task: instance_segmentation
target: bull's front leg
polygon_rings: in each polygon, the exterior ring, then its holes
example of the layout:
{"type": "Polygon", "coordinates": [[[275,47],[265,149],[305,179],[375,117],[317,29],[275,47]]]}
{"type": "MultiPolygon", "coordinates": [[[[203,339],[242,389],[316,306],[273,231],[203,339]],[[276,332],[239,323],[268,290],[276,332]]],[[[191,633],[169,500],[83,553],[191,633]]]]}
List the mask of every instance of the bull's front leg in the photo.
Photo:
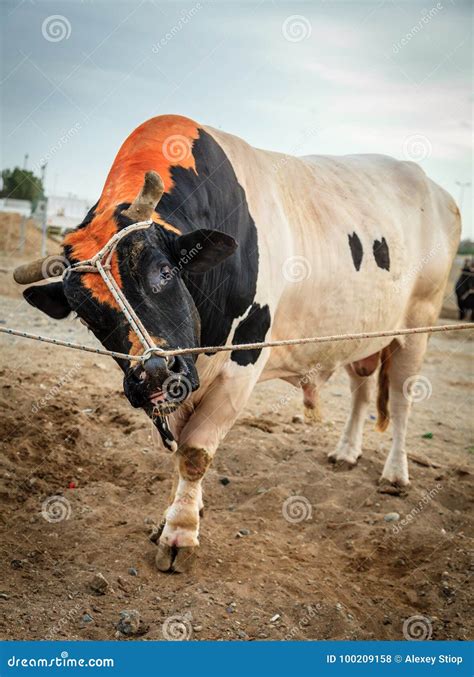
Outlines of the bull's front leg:
{"type": "Polygon", "coordinates": [[[172,503],[166,511],[163,528],[158,544],[158,552],[155,559],[157,568],[162,571],[186,572],[191,568],[199,545],[199,531],[200,511],[202,507],[202,480],[214,456],[220,442],[231,427],[240,412],[245,406],[257,380],[262,367],[255,365],[244,367],[232,363],[227,365],[224,372],[220,374],[207,390],[202,399],[180,433],[177,457],[178,482],[172,503]]]}
{"type": "Polygon", "coordinates": [[[185,572],[191,567],[195,553],[195,549],[199,544],[199,529],[200,513],[203,507],[202,492],[202,480],[212,458],[210,453],[203,448],[196,448],[185,444],[178,449],[178,481],[172,503],[165,512],[163,528],[158,545],[158,552],[155,559],[158,570],[167,571],[171,569],[176,572],[185,572]]]}

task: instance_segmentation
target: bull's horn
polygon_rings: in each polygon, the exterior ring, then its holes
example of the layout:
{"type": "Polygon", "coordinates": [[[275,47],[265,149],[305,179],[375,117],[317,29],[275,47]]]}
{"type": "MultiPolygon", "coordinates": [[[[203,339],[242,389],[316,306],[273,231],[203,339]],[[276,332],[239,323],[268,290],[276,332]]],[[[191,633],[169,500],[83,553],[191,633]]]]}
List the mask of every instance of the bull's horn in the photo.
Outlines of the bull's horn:
{"type": "Polygon", "coordinates": [[[163,181],[158,173],[153,171],[146,172],[143,186],[140,192],[128,209],[124,210],[122,213],[133,221],[138,221],[150,219],[158,202],[160,201],[164,191],[163,181]]]}
{"type": "Polygon", "coordinates": [[[52,257],[45,257],[20,266],[15,269],[13,273],[13,277],[16,282],[23,285],[40,281],[49,277],[47,266],[45,266],[45,262],[52,257]]]}

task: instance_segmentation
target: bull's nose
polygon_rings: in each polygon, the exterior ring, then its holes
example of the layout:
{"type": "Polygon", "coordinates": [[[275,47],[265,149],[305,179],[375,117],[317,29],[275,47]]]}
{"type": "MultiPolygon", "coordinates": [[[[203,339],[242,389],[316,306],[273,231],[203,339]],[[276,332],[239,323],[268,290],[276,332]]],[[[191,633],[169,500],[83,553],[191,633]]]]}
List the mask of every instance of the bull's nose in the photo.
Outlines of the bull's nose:
{"type": "Polygon", "coordinates": [[[143,368],[147,378],[151,379],[155,382],[162,383],[170,374],[168,367],[167,361],[163,358],[156,355],[153,355],[144,362],[143,368]]]}

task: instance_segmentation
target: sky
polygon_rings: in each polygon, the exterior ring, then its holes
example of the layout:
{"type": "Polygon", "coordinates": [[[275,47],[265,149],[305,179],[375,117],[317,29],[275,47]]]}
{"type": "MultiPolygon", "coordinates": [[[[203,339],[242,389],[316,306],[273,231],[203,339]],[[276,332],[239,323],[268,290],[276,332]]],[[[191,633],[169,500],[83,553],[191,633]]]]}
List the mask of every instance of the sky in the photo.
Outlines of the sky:
{"type": "MultiPolygon", "coordinates": [[[[177,113],[239,136],[255,146],[297,155],[322,154],[380,153],[418,161],[427,173],[460,201],[461,183],[472,182],[471,120],[472,116],[472,3],[459,0],[411,0],[280,2],[276,0],[163,2],[159,0],[1,0],[1,167],[22,166],[28,153],[27,167],[36,171],[47,160],[46,189],[49,194],[73,194],[95,203],[119,146],[137,125],[156,114],[177,113]]],[[[463,235],[474,239],[472,223],[472,187],[466,186],[462,205],[463,235]]]]}

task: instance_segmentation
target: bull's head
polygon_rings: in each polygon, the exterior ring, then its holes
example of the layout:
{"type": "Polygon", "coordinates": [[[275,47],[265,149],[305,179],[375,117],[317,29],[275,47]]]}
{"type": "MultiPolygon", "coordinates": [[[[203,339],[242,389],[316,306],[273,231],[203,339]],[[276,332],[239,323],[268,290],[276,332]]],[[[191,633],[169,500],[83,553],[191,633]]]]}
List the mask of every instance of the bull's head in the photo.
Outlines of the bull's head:
{"type": "MultiPolygon", "coordinates": [[[[234,252],[238,245],[232,237],[216,230],[202,229],[180,235],[153,224],[149,229],[131,232],[119,242],[112,264],[112,272],[127,299],[157,345],[164,348],[194,347],[199,345],[200,323],[198,311],[183,278],[189,275],[198,276],[204,274],[234,252]]],[[[108,291],[101,277],[97,273],[71,271],[63,280],[27,288],[23,295],[29,303],[55,319],[63,319],[73,310],[106,348],[117,352],[137,354],[144,351],[129,324],[108,291]]],[[[155,354],[138,366],[124,360],[117,360],[124,372],[124,391],[133,407],[143,407],[150,415],[154,407],[163,413],[171,411],[200,385],[193,357],[188,355],[172,357],[167,360],[155,354]]],[[[163,193],[163,186],[160,176],[154,172],[147,172],[143,186],[133,203],[116,206],[110,210],[110,219],[114,220],[114,231],[138,221],[150,219],[163,193]]],[[[15,280],[22,284],[37,282],[51,276],[42,260],[18,268],[14,274],[15,280]]],[[[70,243],[79,233],[79,229],[67,239],[63,252],[70,263],[78,261],[75,249],[70,243]]],[[[86,226],[93,241],[95,231],[91,230],[93,221],[86,226]]],[[[89,236],[84,229],[83,238],[89,236]]]]}

